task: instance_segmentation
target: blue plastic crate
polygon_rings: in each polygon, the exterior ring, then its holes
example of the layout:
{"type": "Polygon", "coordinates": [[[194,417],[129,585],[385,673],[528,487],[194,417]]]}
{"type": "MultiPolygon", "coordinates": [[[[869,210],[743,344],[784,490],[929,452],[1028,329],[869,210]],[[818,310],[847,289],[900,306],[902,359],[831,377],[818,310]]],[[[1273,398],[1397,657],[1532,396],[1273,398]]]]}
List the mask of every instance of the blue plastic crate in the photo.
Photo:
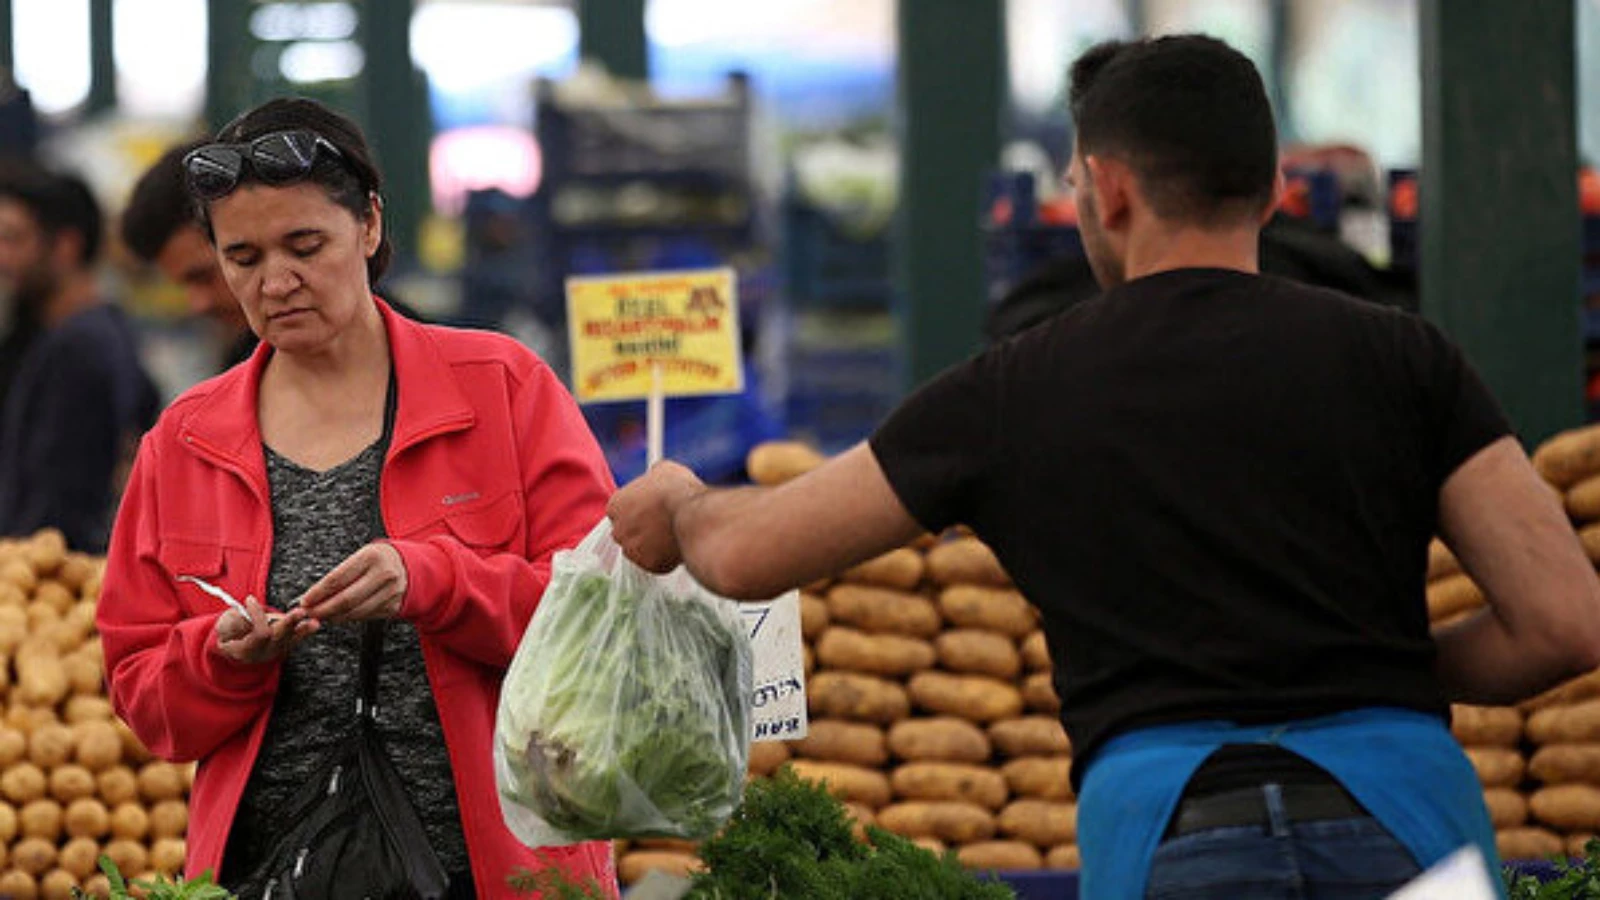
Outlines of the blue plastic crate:
{"type": "Polygon", "coordinates": [[[787,295],[793,308],[888,309],[892,295],[890,248],[887,234],[859,237],[848,235],[825,213],[800,200],[791,198],[783,206],[784,262],[787,295]]]}

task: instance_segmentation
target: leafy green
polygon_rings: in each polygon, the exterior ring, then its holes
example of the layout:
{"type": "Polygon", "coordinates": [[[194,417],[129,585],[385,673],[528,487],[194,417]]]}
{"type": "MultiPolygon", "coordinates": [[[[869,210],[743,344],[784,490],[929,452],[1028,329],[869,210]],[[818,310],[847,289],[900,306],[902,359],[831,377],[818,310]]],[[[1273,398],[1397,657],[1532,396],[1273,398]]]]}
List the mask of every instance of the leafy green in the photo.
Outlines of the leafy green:
{"type": "Polygon", "coordinates": [[[1574,862],[1558,856],[1551,860],[1557,871],[1557,876],[1546,883],[1530,875],[1521,874],[1511,866],[1503,867],[1503,877],[1510,900],[1600,900],[1600,839],[1592,838],[1586,844],[1583,858],[1574,862]]]}
{"type": "Polygon", "coordinates": [[[739,803],[748,755],[750,668],[749,646],[736,617],[697,598],[673,596],[657,587],[593,573],[557,573],[525,640],[537,652],[519,653],[505,679],[499,738],[509,776],[501,791],[570,839],[658,836],[703,838],[720,826],[739,803]]]}
{"type": "MultiPolygon", "coordinates": [[[[112,900],[130,900],[138,895],[148,900],[238,900],[235,896],[214,882],[210,870],[196,878],[188,880],[182,878],[170,879],[164,875],[136,879],[131,884],[140,894],[130,893],[130,886],[114,862],[108,856],[100,855],[98,863],[110,883],[112,900]]],[[[86,898],[83,890],[74,888],[73,894],[75,898],[86,898]]]]}

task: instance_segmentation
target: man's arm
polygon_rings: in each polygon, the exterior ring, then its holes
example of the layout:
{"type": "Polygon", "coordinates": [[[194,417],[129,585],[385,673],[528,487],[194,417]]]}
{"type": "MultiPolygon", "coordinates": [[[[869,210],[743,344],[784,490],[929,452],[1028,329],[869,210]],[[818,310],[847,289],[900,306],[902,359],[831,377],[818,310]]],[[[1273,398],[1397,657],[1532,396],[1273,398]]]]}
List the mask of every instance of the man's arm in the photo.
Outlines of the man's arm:
{"type": "Polygon", "coordinates": [[[616,538],[632,560],[654,571],[669,570],[681,560],[701,583],[718,594],[737,599],[762,600],[823,577],[907,543],[924,531],[899,501],[869,445],[864,442],[809,473],[774,488],[708,489],[683,467],[664,463],[614,496],[610,509],[616,538]]]}
{"type": "Polygon", "coordinates": [[[1449,476],[1440,492],[1440,528],[1442,536],[1486,595],[1489,606],[1456,625],[1437,630],[1438,671],[1451,700],[1489,705],[1515,702],[1600,666],[1600,581],[1561,508],[1514,438],[1504,437],[1480,450],[1449,476]]]}

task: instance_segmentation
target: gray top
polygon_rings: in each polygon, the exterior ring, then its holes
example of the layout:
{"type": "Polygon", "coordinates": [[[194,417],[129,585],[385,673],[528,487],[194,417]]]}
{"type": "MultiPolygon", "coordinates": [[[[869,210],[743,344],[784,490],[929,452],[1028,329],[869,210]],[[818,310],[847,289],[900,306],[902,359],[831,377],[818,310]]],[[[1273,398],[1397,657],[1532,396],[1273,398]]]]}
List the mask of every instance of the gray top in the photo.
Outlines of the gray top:
{"type": "MultiPolygon", "coordinates": [[[[298,787],[313,777],[356,731],[361,623],[326,625],[286,656],[270,722],[233,825],[226,856],[230,875],[246,874],[267,853],[282,824],[277,813],[298,787]]],[[[382,535],[376,510],[380,472],[387,441],[384,437],[350,460],[321,473],[306,469],[264,447],[273,513],[274,538],[267,598],[275,608],[288,611],[311,585],[357,549],[382,535]]],[[[469,867],[450,762],[414,625],[393,619],[386,628],[376,701],[378,731],[446,872],[467,873],[469,867]]]]}

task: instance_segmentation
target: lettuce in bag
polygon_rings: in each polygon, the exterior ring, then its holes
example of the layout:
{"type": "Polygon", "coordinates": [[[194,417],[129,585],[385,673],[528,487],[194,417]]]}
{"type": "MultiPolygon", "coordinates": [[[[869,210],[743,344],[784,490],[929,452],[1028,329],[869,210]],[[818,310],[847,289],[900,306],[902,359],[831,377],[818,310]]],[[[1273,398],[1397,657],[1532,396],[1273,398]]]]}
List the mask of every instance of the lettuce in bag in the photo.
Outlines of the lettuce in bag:
{"type": "Polygon", "coordinates": [[[698,839],[710,835],[726,822],[741,800],[749,752],[752,666],[749,641],[736,604],[707,592],[682,569],[665,576],[653,575],[629,563],[611,537],[609,522],[603,520],[578,548],[555,555],[551,581],[511,663],[502,688],[495,735],[495,766],[505,819],[512,832],[528,846],[562,845],[584,840],[650,836],[698,839]]]}

